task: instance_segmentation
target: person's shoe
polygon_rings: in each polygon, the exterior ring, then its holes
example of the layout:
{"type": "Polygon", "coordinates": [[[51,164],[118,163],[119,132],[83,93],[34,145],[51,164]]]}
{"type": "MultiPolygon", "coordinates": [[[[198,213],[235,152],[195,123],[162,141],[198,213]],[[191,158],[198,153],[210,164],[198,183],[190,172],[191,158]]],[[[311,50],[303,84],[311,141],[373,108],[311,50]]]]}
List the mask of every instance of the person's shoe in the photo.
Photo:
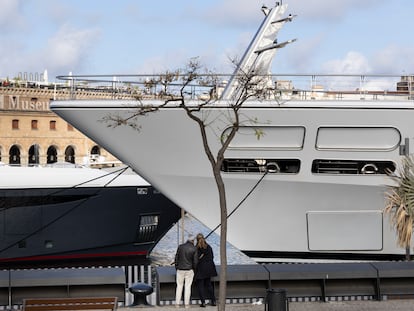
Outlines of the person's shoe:
{"type": "Polygon", "coordinates": [[[203,303],[199,305],[201,306],[199,307],[205,308],[207,306],[203,303]]]}
{"type": "Polygon", "coordinates": [[[216,306],[216,303],[217,302],[213,301],[209,304],[212,306],[216,306]]]}
{"type": "Polygon", "coordinates": [[[189,305],[185,305],[185,309],[188,309],[189,307],[189,305]]]}

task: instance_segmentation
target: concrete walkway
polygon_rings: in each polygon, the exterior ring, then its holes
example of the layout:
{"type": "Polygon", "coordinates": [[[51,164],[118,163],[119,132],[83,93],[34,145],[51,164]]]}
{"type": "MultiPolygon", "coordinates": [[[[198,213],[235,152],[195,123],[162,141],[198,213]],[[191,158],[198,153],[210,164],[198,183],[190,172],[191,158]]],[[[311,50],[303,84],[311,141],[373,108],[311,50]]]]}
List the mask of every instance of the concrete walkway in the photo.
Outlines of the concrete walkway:
{"type": "MultiPolygon", "coordinates": [[[[392,311],[410,311],[414,310],[414,300],[408,299],[402,300],[369,301],[352,301],[330,302],[289,302],[289,311],[392,311]]],[[[201,308],[197,305],[192,305],[187,310],[183,307],[177,308],[174,306],[159,306],[137,307],[131,307],[121,308],[119,309],[132,311],[139,309],[139,311],[150,311],[159,310],[163,311],[206,310],[217,310],[217,307],[208,306],[205,308],[201,308]]],[[[226,307],[226,311],[265,311],[265,305],[240,304],[228,304],[226,307]]]]}

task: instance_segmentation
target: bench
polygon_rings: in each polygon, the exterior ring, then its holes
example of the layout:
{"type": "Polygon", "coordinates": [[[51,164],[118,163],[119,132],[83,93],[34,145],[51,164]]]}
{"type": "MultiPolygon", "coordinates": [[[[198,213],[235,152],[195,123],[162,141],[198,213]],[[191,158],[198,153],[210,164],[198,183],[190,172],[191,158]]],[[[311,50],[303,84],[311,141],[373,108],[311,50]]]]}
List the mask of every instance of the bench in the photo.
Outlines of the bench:
{"type": "Polygon", "coordinates": [[[55,311],[64,310],[107,310],[109,309],[115,311],[117,307],[117,297],[74,297],[70,298],[36,298],[24,299],[22,309],[24,311],[46,311],[51,310],[55,311]]]}
{"type": "Polygon", "coordinates": [[[60,298],[83,297],[117,297],[119,303],[125,302],[125,293],[126,275],[123,267],[110,268],[66,268],[38,269],[4,270],[0,271],[0,307],[8,305],[14,306],[17,305],[22,306],[24,298],[60,298]]]}

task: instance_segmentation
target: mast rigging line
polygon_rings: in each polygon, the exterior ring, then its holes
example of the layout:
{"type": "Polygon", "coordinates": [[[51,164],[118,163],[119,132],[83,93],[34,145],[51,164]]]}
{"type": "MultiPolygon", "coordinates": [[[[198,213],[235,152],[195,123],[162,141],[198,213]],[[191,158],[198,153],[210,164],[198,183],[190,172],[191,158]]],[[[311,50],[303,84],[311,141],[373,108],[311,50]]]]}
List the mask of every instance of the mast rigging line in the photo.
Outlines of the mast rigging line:
{"type": "MultiPolygon", "coordinates": [[[[233,215],[247,199],[259,185],[267,174],[268,174],[268,170],[265,171],[265,172],[252,188],[246,195],[238,204],[232,211],[232,212],[227,215],[226,218],[227,219],[233,215]]],[[[221,223],[220,223],[206,235],[206,239],[221,226],[221,223]]]]}

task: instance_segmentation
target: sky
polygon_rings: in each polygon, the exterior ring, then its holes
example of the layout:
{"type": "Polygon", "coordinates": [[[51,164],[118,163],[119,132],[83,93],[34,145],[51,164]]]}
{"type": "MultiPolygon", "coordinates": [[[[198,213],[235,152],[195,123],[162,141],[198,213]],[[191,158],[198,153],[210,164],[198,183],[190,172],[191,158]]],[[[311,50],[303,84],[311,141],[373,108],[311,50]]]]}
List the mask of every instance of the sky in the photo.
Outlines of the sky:
{"type": "MultiPolygon", "coordinates": [[[[39,74],[47,70],[50,83],[56,80],[56,75],[77,74],[140,74],[157,73],[183,68],[191,57],[197,57],[204,66],[215,72],[232,73],[231,59],[240,58],[264,17],[261,11],[262,4],[272,8],[276,1],[264,0],[186,0],[35,0],[0,0],[0,78],[14,78],[20,73],[39,74]]],[[[288,5],[287,14],[298,15],[292,23],[287,23],[279,33],[278,42],[293,39],[298,40],[277,52],[272,67],[273,73],[305,73],[414,74],[414,33],[411,20],[414,12],[414,0],[278,0],[288,5]]]]}

